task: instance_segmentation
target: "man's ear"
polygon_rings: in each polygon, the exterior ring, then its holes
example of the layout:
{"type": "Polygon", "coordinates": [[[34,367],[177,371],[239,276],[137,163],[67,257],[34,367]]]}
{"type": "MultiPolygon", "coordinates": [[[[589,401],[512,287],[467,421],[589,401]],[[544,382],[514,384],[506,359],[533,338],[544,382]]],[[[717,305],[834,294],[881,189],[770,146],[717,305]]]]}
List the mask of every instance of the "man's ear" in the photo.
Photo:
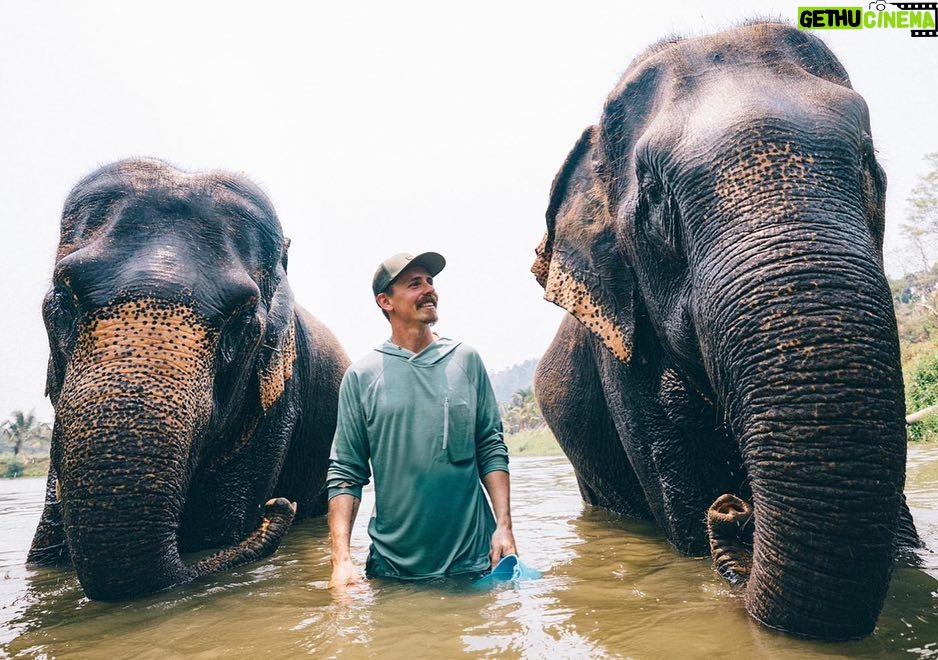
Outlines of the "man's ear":
{"type": "Polygon", "coordinates": [[[375,299],[378,306],[383,310],[387,312],[391,311],[393,305],[388,295],[384,292],[377,294],[375,299]]]}

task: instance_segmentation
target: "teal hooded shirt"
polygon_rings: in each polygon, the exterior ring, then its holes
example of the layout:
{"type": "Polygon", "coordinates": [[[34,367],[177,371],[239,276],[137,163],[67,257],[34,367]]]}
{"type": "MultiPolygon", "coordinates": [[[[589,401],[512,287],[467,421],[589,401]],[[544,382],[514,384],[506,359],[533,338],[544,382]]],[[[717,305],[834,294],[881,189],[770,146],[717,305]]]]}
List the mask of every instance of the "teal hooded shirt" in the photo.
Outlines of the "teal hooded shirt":
{"type": "Polygon", "coordinates": [[[485,570],[489,567],[488,550],[496,524],[479,479],[493,470],[508,471],[508,455],[495,396],[480,357],[471,347],[441,337],[417,354],[387,342],[348,369],[340,387],[337,428],[327,478],[330,499],[345,492],[361,499],[362,488],[374,473],[375,507],[368,527],[372,542],[368,567],[371,574],[408,579],[425,578],[485,570]]]}

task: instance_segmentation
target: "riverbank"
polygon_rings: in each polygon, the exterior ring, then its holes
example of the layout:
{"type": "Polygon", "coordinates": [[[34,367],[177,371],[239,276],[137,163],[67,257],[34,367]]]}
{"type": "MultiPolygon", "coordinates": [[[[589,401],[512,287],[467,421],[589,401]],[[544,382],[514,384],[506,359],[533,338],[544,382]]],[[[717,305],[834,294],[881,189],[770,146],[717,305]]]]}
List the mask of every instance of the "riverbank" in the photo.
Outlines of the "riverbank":
{"type": "MultiPolygon", "coordinates": [[[[562,450],[550,430],[546,428],[530,430],[507,436],[505,440],[508,447],[510,456],[548,456],[563,455],[562,450]]],[[[48,470],[49,462],[49,457],[30,456],[26,461],[18,459],[15,462],[11,455],[0,455],[0,478],[32,477],[45,476],[48,470]]],[[[938,444],[938,439],[929,435],[926,439],[908,442],[910,447],[930,447],[938,444]]]]}
{"type": "Polygon", "coordinates": [[[562,455],[562,450],[551,432],[547,427],[536,429],[528,430],[506,436],[505,440],[510,456],[545,456],[562,455]]]}
{"type": "Polygon", "coordinates": [[[48,473],[49,461],[48,456],[29,456],[24,459],[19,457],[15,458],[9,455],[0,455],[0,478],[35,477],[44,476],[48,473]]]}

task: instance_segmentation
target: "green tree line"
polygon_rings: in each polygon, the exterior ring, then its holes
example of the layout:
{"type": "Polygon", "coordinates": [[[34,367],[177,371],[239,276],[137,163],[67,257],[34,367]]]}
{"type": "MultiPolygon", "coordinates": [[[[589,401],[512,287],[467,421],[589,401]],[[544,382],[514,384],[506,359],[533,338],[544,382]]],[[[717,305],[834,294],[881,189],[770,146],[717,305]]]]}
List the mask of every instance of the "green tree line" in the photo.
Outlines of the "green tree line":
{"type": "Polygon", "coordinates": [[[0,477],[14,477],[26,474],[43,474],[46,468],[52,434],[51,424],[38,420],[33,411],[26,413],[20,410],[15,410],[0,425],[0,477]]]}
{"type": "Polygon", "coordinates": [[[499,404],[504,429],[507,434],[514,434],[544,428],[546,424],[542,416],[540,408],[531,386],[515,392],[510,401],[499,404]]]}
{"type": "MultiPolygon", "coordinates": [[[[905,219],[899,227],[906,244],[904,262],[916,264],[919,269],[890,280],[899,336],[904,375],[907,415],[938,405],[938,264],[935,259],[938,254],[938,152],[925,155],[926,170],[918,179],[906,201],[905,219]]],[[[938,415],[931,414],[909,427],[909,440],[938,440],[938,415]]]]}

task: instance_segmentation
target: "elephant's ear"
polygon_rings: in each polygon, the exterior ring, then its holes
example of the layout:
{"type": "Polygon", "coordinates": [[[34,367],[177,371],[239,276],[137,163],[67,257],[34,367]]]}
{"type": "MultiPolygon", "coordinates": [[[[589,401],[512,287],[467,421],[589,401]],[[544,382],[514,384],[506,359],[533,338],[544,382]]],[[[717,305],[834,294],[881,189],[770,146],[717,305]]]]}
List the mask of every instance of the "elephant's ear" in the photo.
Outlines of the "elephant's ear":
{"type": "Polygon", "coordinates": [[[287,259],[286,255],[289,244],[287,239],[281,256],[279,272],[280,278],[270,303],[264,337],[260,349],[258,368],[259,396],[262,408],[265,412],[282,396],[286,382],[293,376],[293,367],[296,357],[296,347],[294,298],[286,276],[285,268],[287,259]]]}
{"type": "Polygon", "coordinates": [[[61,365],[61,360],[56,353],[56,348],[53,347],[48,361],[45,394],[50,400],[54,408],[57,403],[64,379],[64,366],[61,365]]]}
{"type": "Polygon", "coordinates": [[[43,309],[43,314],[44,320],[47,324],[47,335],[50,352],[47,367],[47,375],[45,389],[45,394],[50,400],[53,406],[56,406],[64,381],[67,364],[65,357],[54,336],[55,332],[48,324],[44,302],[43,309]]]}
{"type": "Polygon", "coordinates": [[[631,358],[633,346],[635,282],[631,269],[618,248],[614,223],[609,211],[606,191],[596,171],[596,127],[589,127],[583,133],[554,180],[547,212],[547,231],[536,251],[537,257],[531,270],[545,291],[545,299],[565,309],[593,332],[620,361],[627,362],[631,358]]]}
{"type": "Polygon", "coordinates": [[[291,242],[290,238],[285,237],[281,257],[281,266],[286,274],[288,267],[288,253],[291,242]]]}

